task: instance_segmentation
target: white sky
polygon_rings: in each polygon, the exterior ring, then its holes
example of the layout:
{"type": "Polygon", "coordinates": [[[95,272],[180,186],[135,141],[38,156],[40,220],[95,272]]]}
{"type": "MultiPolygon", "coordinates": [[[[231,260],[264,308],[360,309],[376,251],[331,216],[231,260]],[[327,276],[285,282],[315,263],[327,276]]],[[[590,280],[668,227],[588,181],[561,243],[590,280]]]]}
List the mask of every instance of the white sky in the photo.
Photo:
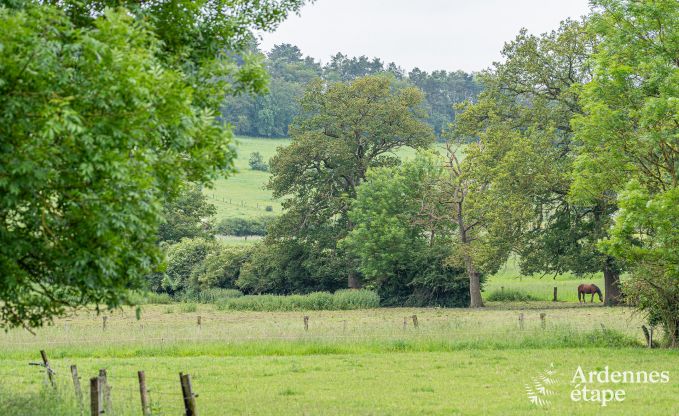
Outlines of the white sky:
{"type": "Polygon", "coordinates": [[[565,17],[577,18],[588,13],[588,0],[318,0],[314,3],[304,6],[299,16],[292,15],[273,33],[263,33],[260,47],[267,52],[274,44],[289,43],[299,46],[303,53],[325,62],[338,51],[353,57],[363,55],[381,58],[386,63],[393,61],[407,70],[417,67],[430,71],[436,69],[476,71],[486,68],[501,58],[500,51],[505,41],[512,40],[523,26],[531,33],[537,34],[553,30],[565,17]]]}

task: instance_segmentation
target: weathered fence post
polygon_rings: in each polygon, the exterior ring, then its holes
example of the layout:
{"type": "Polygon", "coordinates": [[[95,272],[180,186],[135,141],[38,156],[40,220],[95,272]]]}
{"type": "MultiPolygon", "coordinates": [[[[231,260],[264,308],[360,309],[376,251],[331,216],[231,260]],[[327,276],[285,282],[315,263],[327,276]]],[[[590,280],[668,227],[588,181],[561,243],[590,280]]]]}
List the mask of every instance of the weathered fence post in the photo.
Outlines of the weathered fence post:
{"type": "Polygon", "coordinates": [[[521,313],[519,315],[519,326],[522,331],[524,328],[524,315],[525,314],[521,313]]]}
{"type": "Polygon", "coordinates": [[[347,325],[347,320],[344,320],[343,323],[343,333],[346,333],[347,325]]]}
{"type": "Polygon", "coordinates": [[[201,327],[202,319],[200,315],[198,315],[197,318],[197,325],[200,329],[201,327]]]}
{"type": "Polygon", "coordinates": [[[540,313],[541,324],[541,328],[544,329],[546,328],[546,313],[542,312],[544,313],[540,313]]]}
{"type": "Polygon", "coordinates": [[[304,316],[303,321],[304,319],[304,327],[305,331],[308,331],[308,328],[309,316],[304,316]]]}
{"type": "Polygon", "coordinates": [[[82,415],[83,411],[83,396],[79,378],[78,374],[77,365],[71,365],[70,368],[72,376],[74,387],[76,398],[78,402],[79,407],[82,415]]]}
{"type": "Polygon", "coordinates": [[[99,380],[100,378],[99,386],[100,394],[103,398],[103,406],[107,415],[112,413],[111,388],[108,384],[107,375],[106,369],[99,369],[99,380]]]}
{"type": "Polygon", "coordinates": [[[46,353],[44,350],[40,350],[41,357],[45,368],[48,379],[52,387],[55,387],[55,385],[53,377],[53,371],[50,366],[48,358],[46,353]]]}
{"type": "Polygon", "coordinates": [[[417,328],[418,328],[418,320],[417,315],[412,315],[412,319],[414,327],[417,328]]]}
{"type": "Polygon", "coordinates": [[[98,416],[104,413],[103,406],[103,401],[101,395],[102,393],[100,383],[100,377],[92,377],[90,380],[90,404],[91,416],[98,416]]]}
{"type": "Polygon", "coordinates": [[[557,302],[558,297],[557,296],[557,287],[555,287],[557,286],[553,287],[553,302],[557,302]]]}
{"type": "Polygon", "coordinates": [[[150,416],[150,410],[148,398],[148,392],[146,387],[145,376],[144,371],[138,371],[139,388],[140,392],[142,411],[143,416],[150,416]]]}
{"type": "Polygon", "coordinates": [[[102,315],[102,330],[105,331],[107,326],[107,319],[108,317],[104,315],[103,317],[102,315]]]}
{"type": "Polygon", "coordinates": [[[181,385],[185,408],[186,413],[184,414],[187,416],[197,416],[195,396],[192,390],[190,375],[186,374],[180,373],[180,379],[181,385]]]}

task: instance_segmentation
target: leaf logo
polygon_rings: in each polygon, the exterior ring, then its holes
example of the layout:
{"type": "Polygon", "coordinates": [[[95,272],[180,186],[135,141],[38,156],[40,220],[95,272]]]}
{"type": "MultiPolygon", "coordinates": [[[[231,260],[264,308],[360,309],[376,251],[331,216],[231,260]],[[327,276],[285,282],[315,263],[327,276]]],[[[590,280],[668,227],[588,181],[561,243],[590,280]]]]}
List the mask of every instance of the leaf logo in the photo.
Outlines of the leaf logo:
{"type": "Polygon", "coordinates": [[[554,366],[552,362],[549,368],[541,372],[536,376],[531,379],[532,383],[524,385],[527,396],[531,404],[542,407],[543,406],[547,406],[551,404],[547,397],[555,394],[555,392],[547,387],[556,384],[558,381],[555,377],[556,372],[553,368],[554,366]]]}

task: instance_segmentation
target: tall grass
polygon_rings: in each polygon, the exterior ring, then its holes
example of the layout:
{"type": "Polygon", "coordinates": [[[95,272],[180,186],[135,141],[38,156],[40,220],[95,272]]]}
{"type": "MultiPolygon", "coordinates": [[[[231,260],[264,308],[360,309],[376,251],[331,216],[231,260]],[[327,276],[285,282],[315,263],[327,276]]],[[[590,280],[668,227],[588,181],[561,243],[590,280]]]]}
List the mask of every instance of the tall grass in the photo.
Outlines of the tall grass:
{"type": "Polygon", "coordinates": [[[243,296],[242,292],[236,289],[213,288],[210,288],[199,291],[201,292],[189,293],[183,294],[180,298],[181,300],[189,302],[195,302],[204,304],[215,303],[228,299],[237,298],[243,296]]]}
{"type": "Polygon", "coordinates": [[[223,310],[256,311],[289,311],[312,310],[343,310],[375,308],[379,306],[379,297],[376,292],[367,290],[341,290],[332,294],[325,292],[316,292],[305,295],[290,295],[286,296],[274,295],[252,295],[226,299],[216,302],[218,309],[223,310]]]}
{"type": "Polygon", "coordinates": [[[507,302],[526,301],[535,301],[540,299],[528,293],[514,289],[502,289],[500,290],[495,290],[488,295],[486,299],[489,301],[507,302]]]}

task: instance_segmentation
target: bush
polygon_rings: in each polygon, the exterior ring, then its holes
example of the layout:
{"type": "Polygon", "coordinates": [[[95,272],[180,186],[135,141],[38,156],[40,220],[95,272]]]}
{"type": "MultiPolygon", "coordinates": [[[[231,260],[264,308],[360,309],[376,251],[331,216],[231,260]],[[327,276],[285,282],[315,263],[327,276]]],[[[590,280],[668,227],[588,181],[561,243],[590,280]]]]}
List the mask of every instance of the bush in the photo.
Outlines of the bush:
{"type": "Polygon", "coordinates": [[[264,172],[268,171],[269,167],[267,163],[263,159],[262,155],[258,152],[251,152],[249,160],[249,165],[252,170],[264,171],[264,172]]]}
{"type": "Polygon", "coordinates": [[[267,242],[253,246],[251,255],[243,267],[240,275],[235,285],[246,294],[262,294],[266,293],[279,294],[306,293],[322,291],[331,292],[346,287],[346,277],[343,276],[346,264],[340,256],[330,256],[317,250],[310,244],[294,240],[267,242]]]}
{"type": "Polygon", "coordinates": [[[227,310],[254,311],[292,311],[315,310],[345,310],[354,309],[375,308],[379,306],[379,298],[376,292],[367,290],[341,290],[332,294],[325,292],[316,292],[305,295],[251,295],[227,299],[217,302],[218,309],[227,310]]]}
{"type": "Polygon", "coordinates": [[[157,292],[165,292],[178,299],[195,300],[199,293],[211,288],[233,288],[236,281],[239,277],[242,265],[249,257],[252,249],[248,247],[231,246],[216,240],[198,238],[194,239],[184,239],[178,243],[164,247],[166,258],[166,271],[155,273],[148,277],[150,288],[157,292]]]}
{"type": "Polygon", "coordinates": [[[272,217],[262,217],[251,219],[237,218],[228,218],[224,219],[218,223],[215,229],[216,233],[221,235],[242,236],[249,236],[253,235],[264,236],[267,234],[267,229],[269,225],[275,219],[272,217]]]}
{"type": "Polygon", "coordinates": [[[231,246],[224,244],[218,244],[212,252],[208,253],[204,259],[193,268],[190,277],[190,284],[192,291],[203,292],[211,288],[233,288],[245,261],[247,261],[251,253],[251,247],[245,247],[231,246]]]}
{"type": "Polygon", "coordinates": [[[512,289],[506,289],[504,290],[496,290],[490,293],[486,300],[491,301],[503,302],[521,301],[534,301],[538,300],[536,297],[528,293],[527,293],[512,289]]]}

